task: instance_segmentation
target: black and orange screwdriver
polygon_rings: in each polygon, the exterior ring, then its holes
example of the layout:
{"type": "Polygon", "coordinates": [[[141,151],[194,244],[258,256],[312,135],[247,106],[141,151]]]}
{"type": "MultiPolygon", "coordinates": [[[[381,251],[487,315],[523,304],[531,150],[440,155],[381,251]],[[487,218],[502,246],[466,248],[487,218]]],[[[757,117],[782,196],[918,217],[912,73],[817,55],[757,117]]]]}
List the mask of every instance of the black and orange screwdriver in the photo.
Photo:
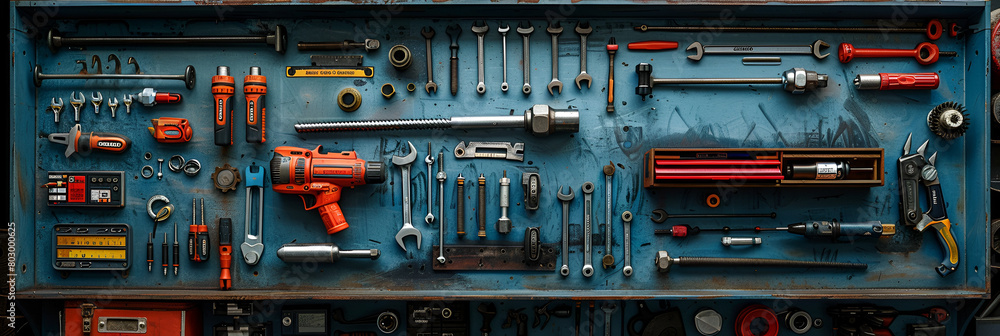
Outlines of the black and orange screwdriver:
{"type": "Polygon", "coordinates": [[[196,218],[198,212],[196,206],[196,199],[193,199],[192,206],[192,223],[189,227],[188,246],[189,260],[197,262],[207,261],[210,255],[209,251],[210,245],[208,228],[204,221],[204,200],[202,197],[201,202],[201,216],[200,225],[196,218]]]}
{"type": "Polygon", "coordinates": [[[261,68],[255,66],[250,68],[250,74],[245,77],[243,88],[246,101],[246,141],[249,143],[264,143],[266,139],[265,136],[265,122],[266,112],[265,97],[267,90],[266,76],[261,75],[261,68]]]}
{"type": "Polygon", "coordinates": [[[152,267],[154,260],[154,246],[153,241],[154,233],[150,232],[152,233],[149,233],[149,239],[147,245],[147,253],[148,271],[150,272],[152,271],[152,267]]]}
{"type": "Polygon", "coordinates": [[[62,144],[67,146],[65,153],[66,158],[71,156],[75,153],[88,154],[94,150],[116,153],[124,153],[130,146],[131,142],[129,138],[121,134],[97,132],[82,132],[80,124],[76,124],[68,133],[54,133],[48,135],[48,140],[53,143],[62,144]]]}
{"type": "Polygon", "coordinates": [[[179,271],[179,263],[180,247],[179,243],[177,239],[177,225],[175,222],[174,227],[174,237],[172,253],[173,257],[173,261],[172,265],[173,267],[174,275],[178,275],[179,271]]]}
{"type": "Polygon", "coordinates": [[[220,264],[221,271],[219,281],[220,279],[220,289],[225,290],[231,289],[232,283],[230,268],[232,261],[232,222],[230,218],[220,218],[219,223],[219,242],[220,264]]]}
{"type": "Polygon", "coordinates": [[[215,115],[214,132],[215,144],[219,146],[227,146],[233,143],[232,125],[233,109],[232,100],[235,90],[235,80],[230,74],[228,66],[218,66],[217,71],[217,75],[212,77],[212,91],[215,102],[215,115]]]}

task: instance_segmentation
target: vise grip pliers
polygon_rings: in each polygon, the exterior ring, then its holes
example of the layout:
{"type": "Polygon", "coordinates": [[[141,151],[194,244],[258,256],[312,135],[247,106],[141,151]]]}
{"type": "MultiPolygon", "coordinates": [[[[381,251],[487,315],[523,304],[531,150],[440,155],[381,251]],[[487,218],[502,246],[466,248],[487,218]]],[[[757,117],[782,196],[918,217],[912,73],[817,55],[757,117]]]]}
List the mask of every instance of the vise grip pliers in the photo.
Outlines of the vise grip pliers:
{"type": "Polygon", "coordinates": [[[903,155],[898,160],[898,170],[900,181],[901,215],[906,225],[915,225],[915,229],[922,232],[929,227],[934,228],[937,232],[938,238],[946,255],[942,262],[936,269],[941,276],[945,276],[956,270],[959,262],[959,255],[958,246],[951,229],[951,223],[947,215],[945,202],[938,176],[938,172],[935,166],[937,151],[928,158],[924,155],[929,141],[924,142],[913,154],[909,153],[912,136],[911,132],[904,145],[903,155]],[[923,184],[928,200],[929,209],[922,213],[919,197],[918,183],[923,184]]]}

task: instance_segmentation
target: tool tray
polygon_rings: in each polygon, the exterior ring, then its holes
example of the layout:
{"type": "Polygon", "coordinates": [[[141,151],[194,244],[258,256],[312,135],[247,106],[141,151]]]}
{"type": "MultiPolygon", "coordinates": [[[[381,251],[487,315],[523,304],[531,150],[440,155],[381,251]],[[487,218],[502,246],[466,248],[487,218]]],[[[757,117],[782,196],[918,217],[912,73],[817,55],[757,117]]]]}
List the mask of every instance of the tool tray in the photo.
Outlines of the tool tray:
{"type": "MultiPolygon", "coordinates": [[[[608,0],[590,3],[507,4],[416,1],[402,5],[356,5],[345,3],[205,6],[198,3],[13,2],[11,14],[11,221],[16,229],[18,298],[202,299],[617,298],[747,298],[779,296],[797,298],[988,298],[987,88],[988,10],[987,2],[718,5],[688,3],[663,5],[608,0]],[[884,185],[861,188],[643,188],[643,154],[653,148],[884,148],[884,185]],[[245,183],[225,194],[212,187],[211,172],[227,163],[240,170],[251,164],[267,167],[275,146],[317,147],[333,152],[355,150],[361,159],[386,163],[388,181],[344,190],[340,204],[351,228],[327,236],[317,211],[305,211],[299,197],[274,193],[265,183],[263,257],[257,266],[246,266],[239,253],[244,231],[245,183]],[[944,255],[934,235],[900,226],[892,238],[831,242],[782,233],[761,233],[763,246],[723,247],[711,232],[682,239],[653,235],[653,230],[680,223],[705,227],[774,227],[807,220],[878,221],[901,224],[896,163],[907,135],[913,133],[914,148],[929,138],[928,155],[936,151],[941,184],[961,257],[957,271],[943,278],[934,270],[944,255]],[[438,244],[438,225],[424,223],[426,189],[433,182],[423,161],[427,141],[445,154],[447,231],[444,244],[481,245],[473,232],[460,239],[455,233],[455,176],[466,177],[466,229],[475,228],[477,204],[474,179],[483,173],[487,180],[487,240],[520,245],[526,226],[541,226],[542,243],[560,245],[562,213],[555,193],[561,185],[577,192],[571,207],[570,276],[551,271],[434,271],[432,246],[438,244]],[[580,132],[536,137],[520,130],[434,130],[309,134],[296,134],[292,125],[301,122],[521,114],[535,104],[580,110],[580,132]],[[970,27],[962,39],[945,36],[932,43],[959,54],[925,66],[904,58],[858,58],[845,65],[837,61],[837,45],[844,41],[861,48],[912,48],[928,38],[918,33],[637,32],[632,27],[643,25],[854,26],[919,25],[933,18],[970,27]],[[179,276],[160,273],[159,245],[152,273],[141,258],[148,233],[156,232],[155,246],[177,225],[184,251],[192,198],[203,198],[212,243],[217,244],[218,217],[233,218],[233,290],[219,291],[219,258],[214,246],[210,261],[196,264],[182,257],[179,276]],[[133,230],[132,267],[126,272],[54,270],[51,243],[56,223],[128,223],[133,230]],[[222,148],[213,144],[211,78],[219,65],[228,66],[238,83],[257,65],[268,78],[266,143],[257,145],[244,142],[243,94],[235,94],[234,145],[222,148]],[[79,209],[46,206],[46,172],[63,170],[125,171],[128,194],[123,209],[79,209]],[[49,50],[44,33],[54,27],[66,36],[155,36],[262,35],[278,25],[287,28],[289,49],[283,54],[264,44],[145,46],[98,46],[49,50]],[[738,77],[777,77],[788,68],[801,67],[829,75],[829,87],[795,96],[774,85],[657,86],[645,100],[634,94],[636,64],[652,63],[654,77],[687,78],[738,77]],[[103,111],[96,116],[88,98],[80,122],[84,131],[115,132],[132,138],[132,147],[121,155],[99,153],[66,159],[63,148],[44,137],[73,127],[69,92],[104,93],[103,111]],[[46,73],[76,73],[94,54],[106,61],[109,54],[135,58],[145,74],[180,74],[188,64],[196,68],[196,86],[188,91],[181,81],[48,80],[34,87],[31,68],[39,64],[46,73]],[[676,256],[722,256],[868,263],[867,271],[681,267],[660,274],[652,262],[659,249],[676,256]],[[816,38],[829,42],[829,58],[784,54],[781,66],[743,66],[737,56],[709,55],[697,63],[686,59],[684,47],[694,41],[710,44],[812,43],[816,38]],[[595,276],[582,276],[583,182],[595,182],[595,224],[604,223],[604,164],[615,164],[613,229],[615,268],[601,269],[605,230],[596,224],[593,232],[595,276]],[[374,66],[373,78],[285,78],[285,66],[310,65],[310,55],[364,54],[364,66],[374,66]],[[291,243],[335,243],[343,249],[381,249],[378,261],[345,259],[333,264],[287,264],[275,257],[277,248],[291,243]],[[400,174],[390,157],[408,153],[407,140],[419,149],[412,176],[414,224],[423,234],[419,250],[409,238],[406,253],[393,240],[402,223],[400,174]],[[942,80],[937,90],[857,91],[852,84],[855,74],[937,72],[942,80]],[[952,100],[967,106],[972,123],[964,137],[945,141],[928,130],[925,118],[933,106],[952,100]],[[495,28],[501,20],[514,28],[524,18],[536,28],[530,40],[531,95],[520,93],[522,38],[512,30],[506,37],[509,92],[501,92],[501,39],[495,28]],[[524,162],[489,159],[456,160],[451,152],[460,141],[524,142],[524,162]],[[147,88],[183,94],[183,103],[146,107],[134,103],[130,115],[121,106],[112,120],[107,99],[147,88]],[[194,140],[179,144],[158,144],[145,130],[154,117],[189,118],[194,140]],[[372,52],[298,52],[295,42],[357,40],[379,38],[382,47],[372,52]],[[548,17],[562,18],[565,31],[558,39],[562,94],[551,95],[544,89],[550,78],[550,38],[544,31],[548,17]],[[202,171],[193,177],[163,169],[164,179],[140,177],[140,168],[175,155],[201,161],[202,171]],[[658,207],[672,213],[777,213],[777,218],[677,220],[655,225],[648,217],[658,207]],[[580,42],[572,27],[581,19],[595,27],[586,45],[592,86],[575,88],[580,42]],[[477,94],[476,35],[469,30],[474,19],[486,19],[486,94],[477,94]],[[511,179],[511,234],[499,235],[492,224],[500,216],[498,180],[505,170],[511,179]],[[450,95],[447,24],[461,24],[457,95],[450,95]],[[525,211],[518,176],[525,171],[541,174],[541,209],[525,211]],[[434,27],[433,56],[437,94],[425,93],[425,46],[419,31],[424,25],[434,27]],[[633,276],[622,276],[622,211],[635,213],[631,234],[633,276]],[[154,195],[166,195],[177,208],[169,219],[155,226],[144,205],[154,195]],[[611,36],[621,47],[615,57],[615,113],[606,112],[609,61],[605,46],[611,36]],[[404,44],[413,52],[413,65],[402,73],[389,66],[387,51],[395,44],[404,44]],[[679,50],[659,52],[628,51],[626,43],[645,40],[679,41],[679,50]],[[363,99],[361,109],[348,113],[336,107],[336,93],[347,87],[357,88],[363,99]],[[45,109],[53,96],[66,102],[59,125],[45,109]],[[391,99],[381,98],[378,87],[391,82],[398,90],[391,99]],[[712,192],[721,195],[721,207],[708,209],[703,200],[712,192]],[[417,84],[415,93],[402,89],[409,83],[417,84]]],[[[115,70],[105,61],[105,74],[115,70]]]]}

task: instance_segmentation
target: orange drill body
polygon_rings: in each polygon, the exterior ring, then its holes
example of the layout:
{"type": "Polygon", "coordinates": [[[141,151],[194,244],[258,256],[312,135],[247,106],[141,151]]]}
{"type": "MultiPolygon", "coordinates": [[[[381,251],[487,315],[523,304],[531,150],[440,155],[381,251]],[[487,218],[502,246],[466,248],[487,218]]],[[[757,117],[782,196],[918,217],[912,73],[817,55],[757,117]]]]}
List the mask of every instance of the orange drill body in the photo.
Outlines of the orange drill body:
{"type": "Polygon", "coordinates": [[[212,91],[215,103],[215,118],[214,127],[215,145],[224,146],[232,145],[233,141],[232,127],[233,107],[233,98],[235,91],[235,78],[229,75],[229,68],[224,66],[218,66],[217,75],[212,77],[212,91]]]}
{"type": "Polygon", "coordinates": [[[267,84],[266,77],[260,74],[260,67],[251,67],[250,74],[245,77],[243,89],[246,100],[245,111],[246,109],[246,141],[249,143],[264,143],[266,140],[265,124],[266,110],[265,100],[267,89],[267,84]]]}
{"type": "Polygon", "coordinates": [[[382,183],[385,179],[385,172],[381,162],[369,162],[357,158],[356,152],[351,151],[336,153],[321,153],[322,145],[313,150],[282,145],[274,150],[274,156],[271,161],[272,189],[279,193],[300,195],[306,210],[318,209],[328,234],[332,234],[344,230],[349,226],[339,204],[342,188],[374,183],[382,183]],[[315,200],[311,206],[305,196],[312,195],[315,200]]]}

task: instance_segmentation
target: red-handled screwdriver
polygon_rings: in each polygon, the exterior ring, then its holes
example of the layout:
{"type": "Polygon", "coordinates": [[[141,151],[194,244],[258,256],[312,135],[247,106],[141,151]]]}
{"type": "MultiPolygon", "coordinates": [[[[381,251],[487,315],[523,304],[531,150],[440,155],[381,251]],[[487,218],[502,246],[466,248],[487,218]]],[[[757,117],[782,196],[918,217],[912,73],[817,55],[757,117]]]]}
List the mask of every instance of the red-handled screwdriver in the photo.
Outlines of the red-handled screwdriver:
{"type": "Polygon", "coordinates": [[[627,44],[627,49],[630,50],[658,51],[667,50],[678,49],[678,42],[672,41],[641,41],[639,42],[633,42],[627,44]]]}
{"type": "Polygon", "coordinates": [[[937,89],[940,81],[938,73],[880,73],[876,74],[858,74],[854,80],[854,84],[858,90],[888,90],[911,89],[937,89]]]}

